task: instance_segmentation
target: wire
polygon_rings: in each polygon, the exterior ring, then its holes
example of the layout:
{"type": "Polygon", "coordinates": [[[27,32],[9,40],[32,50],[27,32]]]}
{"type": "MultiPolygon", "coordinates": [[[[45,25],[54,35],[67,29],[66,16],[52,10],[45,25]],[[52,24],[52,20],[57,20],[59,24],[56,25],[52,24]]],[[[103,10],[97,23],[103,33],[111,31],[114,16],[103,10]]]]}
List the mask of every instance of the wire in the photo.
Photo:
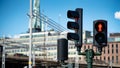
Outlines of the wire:
{"type": "Polygon", "coordinates": [[[45,15],[41,13],[40,12],[40,16],[39,14],[32,15],[37,18],[38,18],[41,23],[43,20],[44,23],[43,24],[47,23],[48,25],[48,27],[50,27],[54,29],[55,31],[62,32],[66,30],[67,30],[67,29],[53,20],[49,18],[45,15]]]}

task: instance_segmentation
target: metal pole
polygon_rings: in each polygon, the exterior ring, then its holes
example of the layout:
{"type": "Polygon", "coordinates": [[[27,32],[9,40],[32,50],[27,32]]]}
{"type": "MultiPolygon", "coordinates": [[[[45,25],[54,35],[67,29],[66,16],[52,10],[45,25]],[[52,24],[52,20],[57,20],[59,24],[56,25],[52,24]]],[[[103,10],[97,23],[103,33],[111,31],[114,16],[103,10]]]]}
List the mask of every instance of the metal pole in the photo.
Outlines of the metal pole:
{"type": "Polygon", "coordinates": [[[33,67],[35,68],[35,45],[33,45],[33,67]]]}
{"type": "Polygon", "coordinates": [[[29,24],[30,22],[30,29],[29,42],[29,61],[28,65],[29,63],[29,68],[32,68],[32,65],[31,67],[32,63],[31,61],[32,57],[31,58],[32,50],[32,16],[33,18],[32,13],[32,0],[30,0],[30,19],[29,24]]]}
{"type": "Polygon", "coordinates": [[[3,47],[2,58],[2,68],[5,68],[5,45],[4,44],[5,40],[5,36],[3,36],[3,47]]]}
{"type": "Polygon", "coordinates": [[[5,68],[5,45],[3,45],[3,49],[2,56],[2,68],[5,68]]]}
{"type": "Polygon", "coordinates": [[[78,51],[76,49],[76,53],[75,62],[75,68],[79,68],[79,58],[78,51]]]}
{"type": "Polygon", "coordinates": [[[94,53],[93,49],[88,49],[84,52],[86,52],[86,56],[87,66],[88,68],[92,68],[93,59],[94,55],[94,53]]]}
{"type": "Polygon", "coordinates": [[[3,49],[2,60],[2,68],[5,68],[5,46],[4,44],[3,49]]]}

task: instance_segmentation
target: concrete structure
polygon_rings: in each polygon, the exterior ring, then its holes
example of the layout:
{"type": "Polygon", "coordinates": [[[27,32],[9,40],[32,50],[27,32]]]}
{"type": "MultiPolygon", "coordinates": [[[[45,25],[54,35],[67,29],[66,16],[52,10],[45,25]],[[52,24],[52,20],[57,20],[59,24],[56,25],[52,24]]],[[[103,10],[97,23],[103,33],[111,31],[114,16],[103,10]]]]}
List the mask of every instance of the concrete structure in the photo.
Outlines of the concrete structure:
{"type": "MultiPolygon", "coordinates": [[[[44,30],[44,26],[42,20],[40,20],[40,0],[34,0],[33,7],[32,11],[33,9],[33,16],[32,20],[33,18],[32,23],[32,32],[40,32],[44,30]]],[[[29,23],[29,27],[30,29],[30,25],[29,23]]],[[[29,30],[28,31],[29,33],[29,30]]]]}

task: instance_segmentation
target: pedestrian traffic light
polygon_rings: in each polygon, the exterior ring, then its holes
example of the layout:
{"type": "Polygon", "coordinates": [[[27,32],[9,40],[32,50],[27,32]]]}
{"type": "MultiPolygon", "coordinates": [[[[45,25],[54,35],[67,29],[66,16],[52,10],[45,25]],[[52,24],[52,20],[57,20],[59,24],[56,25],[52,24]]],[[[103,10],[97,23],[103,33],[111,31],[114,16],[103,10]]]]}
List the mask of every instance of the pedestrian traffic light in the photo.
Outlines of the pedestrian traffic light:
{"type": "Polygon", "coordinates": [[[3,51],[3,46],[0,45],[0,53],[4,52],[3,51]]]}
{"type": "Polygon", "coordinates": [[[78,8],[74,11],[70,10],[68,10],[67,15],[68,18],[76,20],[74,22],[70,21],[68,21],[67,26],[68,29],[71,29],[75,31],[75,33],[72,33],[68,32],[67,37],[68,40],[74,40],[75,42],[75,46],[76,46],[78,51],[80,51],[80,50],[82,46],[82,19],[83,9],[82,8],[78,8]]]}
{"type": "Polygon", "coordinates": [[[68,40],[64,38],[60,38],[62,39],[58,39],[57,42],[57,57],[58,61],[63,61],[63,63],[65,59],[66,61],[68,58],[68,40]]]}
{"type": "MultiPolygon", "coordinates": [[[[2,56],[3,52],[3,46],[0,45],[0,56],[2,56]]],[[[0,57],[0,59],[1,59],[1,58],[0,57]]]]}
{"type": "Polygon", "coordinates": [[[93,26],[93,35],[94,33],[93,38],[93,43],[96,47],[101,48],[107,46],[107,21],[105,20],[96,20],[92,23],[94,23],[93,26]]]}

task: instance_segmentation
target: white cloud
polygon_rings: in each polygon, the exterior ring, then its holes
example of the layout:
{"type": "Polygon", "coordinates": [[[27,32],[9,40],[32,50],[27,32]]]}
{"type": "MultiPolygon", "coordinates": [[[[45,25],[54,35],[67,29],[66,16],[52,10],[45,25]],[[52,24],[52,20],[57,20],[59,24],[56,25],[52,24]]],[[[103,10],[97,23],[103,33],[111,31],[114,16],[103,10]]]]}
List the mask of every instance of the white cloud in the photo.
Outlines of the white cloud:
{"type": "Polygon", "coordinates": [[[120,21],[120,11],[116,11],[118,12],[114,12],[116,13],[114,14],[116,19],[119,19],[120,21]]]}

